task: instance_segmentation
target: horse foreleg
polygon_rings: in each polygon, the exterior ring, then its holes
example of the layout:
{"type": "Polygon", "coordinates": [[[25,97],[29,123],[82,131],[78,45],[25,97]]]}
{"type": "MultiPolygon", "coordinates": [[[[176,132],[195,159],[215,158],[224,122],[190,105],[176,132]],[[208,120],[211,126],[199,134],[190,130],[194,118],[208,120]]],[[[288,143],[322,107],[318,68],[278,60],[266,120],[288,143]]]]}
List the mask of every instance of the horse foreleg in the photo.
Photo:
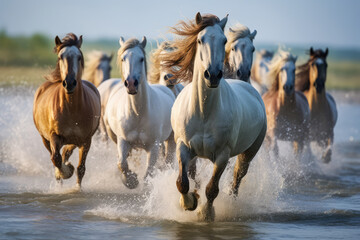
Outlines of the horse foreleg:
{"type": "Polygon", "coordinates": [[[89,141],[82,145],[79,149],[79,163],[77,169],[77,184],[79,188],[80,188],[83,177],[85,174],[86,167],[85,169],[86,158],[91,145],[91,138],[89,141]]]}
{"type": "Polygon", "coordinates": [[[165,163],[168,165],[173,166],[174,152],[175,154],[176,148],[176,144],[174,140],[174,133],[172,132],[169,137],[165,142],[165,163]]]}
{"type": "Polygon", "coordinates": [[[118,137],[117,140],[117,148],[119,157],[118,166],[118,167],[121,172],[121,179],[123,183],[127,188],[132,189],[136,188],[138,184],[137,175],[130,170],[128,166],[127,157],[128,157],[131,150],[131,147],[129,143],[122,139],[122,138],[118,137]]]}
{"type": "Polygon", "coordinates": [[[41,135],[42,139],[42,140],[44,144],[44,145],[51,155],[51,151],[50,142],[42,136],[41,135]]]}
{"type": "MultiPolygon", "coordinates": [[[[234,170],[234,174],[231,193],[235,196],[239,195],[238,194],[238,190],[242,179],[247,173],[249,166],[250,163],[260,148],[264,140],[266,132],[266,127],[265,127],[251,146],[241,154],[238,155],[237,158],[234,170]]],[[[274,138],[273,141],[277,141],[274,138]]]]}
{"type": "Polygon", "coordinates": [[[213,207],[213,203],[219,192],[219,182],[222,174],[227,164],[230,157],[230,150],[228,147],[227,149],[218,155],[214,163],[214,167],[213,174],[209,182],[206,187],[206,194],[207,200],[206,204],[202,207],[198,213],[198,215],[201,220],[210,221],[214,221],[215,217],[215,212],[213,207]]]}
{"type": "Polygon", "coordinates": [[[195,184],[195,189],[199,189],[200,187],[200,183],[198,179],[196,179],[196,173],[197,169],[196,167],[197,157],[193,158],[189,163],[189,168],[188,166],[190,178],[194,180],[195,184]]]}
{"type": "Polygon", "coordinates": [[[145,175],[144,178],[147,178],[149,176],[153,176],[154,168],[156,162],[159,156],[159,154],[160,146],[158,144],[154,144],[147,153],[147,170],[145,175]]]}
{"type": "Polygon", "coordinates": [[[65,166],[62,163],[62,158],[60,154],[60,150],[62,146],[62,141],[60,137],[55,134],[52,134],[50,138],[50,143],[51,159],[55,168],[55,177],[57,181],[59,181],[64,178],[64,179],[71,173],[70,169],[65,166]]]}
{"type": "Polygon", "coordinates": [[[177,179],[176,183],[178,190],[181,194],[180,201],[180,205],[183,209],[191,211],[195,210],[197,207],[199,195],[195,192],[189,193],[189,180],[187,174],[189,160],[190,162],[195,155],[191,151],[183,142],[179,140],[176,147],[177,147],[176,152],[177,157],[179,165],[179,175],[177,179]]]}
{"type": "Polygon", "coordinates": [[[329,163],[331,160],[332,150],[331,148],[333,143],[333,139],[334,135],[332,133],[331,136],[325,140],[320,142],[320,145],[322,148],[323,149],[322,160],[324,163],[329,163]]]}
{"type": "Polygon", "coordinates": [[[62,178],[64,179],[68,179],[69,178],[73,175],[74,171],[74,167],[73,166],[68,160],[73,152],[73,150],[77,147],[74,145],[65,145],[67,146],[63,147],[62,154],[62,168],[68,170],[64,171],[62,178]]]}

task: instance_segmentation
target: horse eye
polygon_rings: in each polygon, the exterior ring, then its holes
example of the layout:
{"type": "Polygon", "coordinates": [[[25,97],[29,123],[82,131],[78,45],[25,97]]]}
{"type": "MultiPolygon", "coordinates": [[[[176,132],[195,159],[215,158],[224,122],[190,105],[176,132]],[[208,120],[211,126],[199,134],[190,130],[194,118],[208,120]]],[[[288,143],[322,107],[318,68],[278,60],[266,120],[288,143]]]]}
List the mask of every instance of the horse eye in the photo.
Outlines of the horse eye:
{"type": "Polygon", "coordinates": [[[235,51],[235,48],[234,47],[230,50],[235,51]]]}
{"type": "Polygon", "coordinates": [[[253,53],[255,51],[255,47],[253,47],[252,50],[253,53]]]}
{"type": "Polygon", "coordinates": [[[227,39],[224,40],[224,45],[226,45],[227,41],[227,39]]]}
{"type": "Polygon", "coordinates": [[[144,60],[144,58],[142,58],[141,57],[140,62],[143,62],[144,60]]]}
{"type": "Polygon", "coordinates": [[[201,40],[199,38],[197,41],[198,44],[201,44],[201,40]]]}

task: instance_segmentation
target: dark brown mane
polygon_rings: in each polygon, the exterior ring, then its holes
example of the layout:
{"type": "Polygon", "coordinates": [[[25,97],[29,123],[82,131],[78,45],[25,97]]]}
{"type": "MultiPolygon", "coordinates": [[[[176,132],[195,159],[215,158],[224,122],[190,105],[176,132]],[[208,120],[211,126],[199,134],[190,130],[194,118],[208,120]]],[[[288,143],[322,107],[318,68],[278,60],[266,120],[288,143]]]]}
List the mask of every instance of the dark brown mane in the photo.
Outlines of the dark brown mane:
{"type": "Polygon", "coordinates": [[[176,26],[171,28],[170,32],[171,32],[183,38],[174,40],[171,44],[171,48],[175,49],[173,51],[164,53],[159,56],[159,61],[163,62],[163,66],[166,72],[172,73],[174,79],[179,79],[179,82],[186,81],[192,81],[193,69],[194,61],[197,48],[197,34],[207,27],[212,26],[220,22],[219,18],[213,14],[202,15],[202,21],[198,24],[193,20],[187,21],[189,22],[180,21],[176,26]]]}
{"type": "MultiPolygon", "coordinates": [[[[55,48],[54,46],[54,51],[57,55],[61,49],[65,47],[76,46],[80,50],[81,56],[81,65],[83,69],[84,67],[84,60],[82,52],[80,49],[79,44],[81,45],[82,37],[83,36],[80,36],[80,40],[74,33],[69,33],[62,39],[61,44],[56,44],[55,48]]],[[[45,76],[45,78],[46,80],[54,83],[59,82],[61,82],[60,68],[59,64],[59,60],[58,58],[56,65],[56,66],[53,72],[45,76]]]]}
{"type": "Polygon", "coordinates": [[[296,71],[295,82],[295,86],[296,90],[300,91],[304,91],[309,90],[310,86],[310,78],[309,80],[310,72],[309,74],[311,64],[319,58],[325,59],[323,60],[326,61],[327,53],[320,49],[315,50],[315,51],[311,48],[309,52],[308,53],[310,56],[309,60],[304,64],[301,65],[297,67],[296,71]]]}

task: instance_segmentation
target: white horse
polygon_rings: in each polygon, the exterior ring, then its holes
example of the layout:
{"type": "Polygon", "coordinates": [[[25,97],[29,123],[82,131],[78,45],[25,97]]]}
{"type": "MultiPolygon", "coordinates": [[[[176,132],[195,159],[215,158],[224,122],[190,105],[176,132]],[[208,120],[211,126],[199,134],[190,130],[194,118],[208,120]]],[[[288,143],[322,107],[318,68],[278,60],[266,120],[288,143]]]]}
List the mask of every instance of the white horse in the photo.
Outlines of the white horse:
{"type": "Polygon", "coordinates": [[[250,78],[251,70],[253,59],[253,53],[255,50],[253,43],[253,41],[257,33],[256,29],[251,33],[248,27],[241,24],[237,24],[234,28],[229,28],[227,35],[227,42],[225,46],[225,56],[224,77],[226,78],[239,79],[250,83],[250,78]]]}
{"type": "Polygon", "coordinates": [[[171,51],[174,50],[170,47],[170,43],[166,41],[163,41],[153,53],[151,57],[152,66],[151,71],[150,78],[150,82],[154,84],[155,83],[161,84],[168,87],[174,93],[175,97],[177,97],[184,87],[181,83],[178,83],[178,80],[173,78],[173,74],[166,72],[162,66],[162,64],[159,58],[160,55],[165,52],[171,51]]]}
{"type": "Polygon", "coordinates": [[[107,54],[100,51],[92,51],[87,55],[88,59],[85,66],[86,66],[84,72],[84,79],[85,79],[91,82],[97,87],[104,81],[108,79],[110,79],[111,66],[111,62],[113,55],[108,56],[107,54]]]}
{"type": "Polygon", "coordinates": [[[125,87],[118,88],[118,90],[111,93],[107,102],[104,117],[104,121],[107,132],[110,137],[117,145],[119,159],[118,166],[122,175],[122,181],[128,188],[133,189],[138,185],[137,175],[128,168],[127,158],[132,149],[137,148],[144,149],[147,153],[147,159],[148,165],[145,177],[152,174],[154,166],[159,154],[160,143],[170,140],[169,137],[172,131],[170,120],[171,109],[175,99],[174,95],[167,87],[160,85],[149,85],[147,81],[146,57],[144,49],[146,45],[146,37],[140,42],[136,39],[130,39],[125,42],[121,37],[119,42],[121,46],[118,52],[118,64],[125,87]]]}
{"type": "Polygon", "coordinates": [[[274,55],[274,52],[263,49],[262,51],[256,52],[256,55],[254,63],[251,70],[251,83],[258,91],[261,95],[268,91],[268,90],[271,86],[271,81],[268,80],[269,65],[274,55]]]}
{"type": "Polygon", "coordinates": [[[243,81],[223,79],[223,66],[225,51],[226,38],[223,31],[227,21],[227,17],[221,20],[213,15],[202,16],[198,12],[195,20],[188,23],[182,21],[177,28],[173,28],[174,33],[185,37],[172,42],[176,50],[165,54],[161,57],[170,72],[181,79],[192,79],[191,83],[186,86],[176,99],[171,114],[171,122],[174,132],[177,148],[176,152],[179,163],[179,174],[176,184],[181,195],[179,204],[186,210],[193,210],[197,208],[198,196],[195,192],[189,193],[189,180],[187,174],[189,163],[196,156],[208,159],[214,163],[214,169],[212,177],[206,188],[207,202],[199,212],[199,217],[207,221],[214,220],[215,214],[213,207],[213,203],[219,192],[219,180],[230,158],[238,155],[234,175],[232,191],[236,195],[241,180],[247,172],[249,164],[259,149],[264,139],[266,132],[266,116],[263,102],[257,91],[249,84],[243,81]],[[173,65],[180,66],[176,71],[171,70],[173,65]]]}

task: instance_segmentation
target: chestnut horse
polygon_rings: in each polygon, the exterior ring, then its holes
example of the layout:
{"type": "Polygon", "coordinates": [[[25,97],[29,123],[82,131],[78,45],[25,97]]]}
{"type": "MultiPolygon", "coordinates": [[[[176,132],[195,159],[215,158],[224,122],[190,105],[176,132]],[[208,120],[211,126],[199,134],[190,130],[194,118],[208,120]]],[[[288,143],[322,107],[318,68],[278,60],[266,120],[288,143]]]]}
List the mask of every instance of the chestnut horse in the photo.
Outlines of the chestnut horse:
{"type": "Polygon", "coordinates": [[[295,90],[295,62],[297,58],[285,51],[279,50],[278,54],[271,62],[269,68],[269,79],[272,83],[271,89],[263,95],[263,98],[266,109],[268,126],[267,137],[266,137],[268,145],[273,149],[276,155],[278,155],[278,151],[277,140],[292,141],[294,146],[294,150],[297,156],[301,153],[308,139],[310,114],[309,110],[309,106],[305,97],[301,92],[295,90]]]}
{"type": "Polygon", "coordinates": [[[328,47],[325,52],[320,49],[314,51],[312,47],[310,49],[310,58],[308,62],[298,67],[298,71],[296,75],[296,89],[303,92],[308,101],[310,109],[310,141],[315,141],[323,148],[322,160],[326,163],[330,162],[332,153],[331,146],[333,142],[334,134],[334,129],[337,119],[337,112],[335,100],[330,94],[326,92],[325,86],[327,69],[327,65],[326,58],[328,54],[328,47]]]}
{"type": "Polygon", "coordinates": [[[79,163],[77,169],[77,186],[80,187],[85,171],[85,163],[87,154],[90,148],[92,137],[98,127],[100,115],[100,96],[95,86],[91,83],[87,81],[81,80],[84,65],[84,61],[82,53],[80,49],[82,42],[82,36],[78,39],[75,34],[70,33],[61,41],[57,35],[55,41],[56,45],[55,50],[58,56],[57,64],[55,69],[50,75],[46,76],[47,81],[42,84],[37,90],[34,97],[33,116],[35,125],[41,136],[46,149],[50,152],[52,161],[55,167],[55,176],[57,180],[66,179],[70,178],[73,174],[74,168],[68,160],[72,153],[75,147],[79,147],[79,163]],[[64,146],[61,156],[59,150],[64,146]]]}

